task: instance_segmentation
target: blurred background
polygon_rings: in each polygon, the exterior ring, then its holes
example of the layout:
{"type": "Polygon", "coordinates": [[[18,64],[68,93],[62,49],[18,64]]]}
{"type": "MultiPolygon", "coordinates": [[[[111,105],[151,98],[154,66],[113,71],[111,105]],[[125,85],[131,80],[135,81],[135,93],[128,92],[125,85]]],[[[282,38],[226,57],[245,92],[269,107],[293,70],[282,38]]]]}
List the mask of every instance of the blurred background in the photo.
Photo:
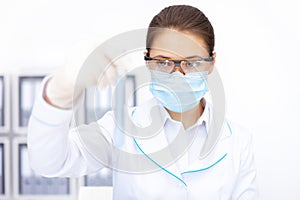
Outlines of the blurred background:
{"type": "MultiPolygon", "coordinates": [[[[118,34],[138,28],[146,28],[153,16],[166,6],[178,4],[189,4],[202,10],[210,20],[215,30],[217,59],[216,68],[220,73],[225,89],[228,118],[253,130],[255,153],[261,199],[279,200],[284,199],[295,200],[300,199],[300,159],[298,153],[300,149],[300,90],[298,52],[300,44],[299,7],[296,1],[290,0],[230,0],[224,1],[210,0],[182,1],[174,0],[170,1],[158,0],[147,1],[135,0],[120,1],[112,0],[104,2],[93,0],[51,0],[0,0],[0,7],[0,195],[0,199],[68,199],[76,200],[79,186],[111,186],[111,173],[107,168],[94,175],[71,179],[63,178],[49,179],[41,177],[33,173],[28,164],[26,144],[26,128],[35,94],[42,78],[64,64],[67,53],[77,41],[92,38],[96,38],[104,41],[118,34]]],[[[107,100],[98,106],[103,112],[110,109],[109,98],[112,89],[108,88],[96,94],[107,100]]],[[[137,80],[135,76],[128,76],[127,91],[134,90],[137,80]]],[[[88,110],[93,108],[84,107],[81,121],[87,124],[91,119],[88,110]]],[[[142,95],[132,98],[131,106],[143,101],[142,95]]],[[[97,118],[104,113],[98,113],[97,118]]],[[[142,59],[142,53],[138,59],[142,59]]]]}

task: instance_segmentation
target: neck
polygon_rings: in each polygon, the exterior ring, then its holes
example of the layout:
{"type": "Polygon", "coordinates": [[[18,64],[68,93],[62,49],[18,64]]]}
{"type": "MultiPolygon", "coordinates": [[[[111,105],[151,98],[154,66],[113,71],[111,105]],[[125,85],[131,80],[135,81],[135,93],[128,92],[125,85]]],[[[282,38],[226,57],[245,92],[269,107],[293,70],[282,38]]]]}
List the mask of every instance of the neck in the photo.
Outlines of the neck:
{"type": "Polygon", "coordinates": [[[196,106],[192,109],[182,113],[174,112],[167,109],[166,109],[169,114],[173,120],[179,121],[182,122],[183,125],[185,129],[189,128],[190,127],[196,123],[199,118],[202,114],[204,110],[202,106],[201,100],[197,106],[196,106]]]}

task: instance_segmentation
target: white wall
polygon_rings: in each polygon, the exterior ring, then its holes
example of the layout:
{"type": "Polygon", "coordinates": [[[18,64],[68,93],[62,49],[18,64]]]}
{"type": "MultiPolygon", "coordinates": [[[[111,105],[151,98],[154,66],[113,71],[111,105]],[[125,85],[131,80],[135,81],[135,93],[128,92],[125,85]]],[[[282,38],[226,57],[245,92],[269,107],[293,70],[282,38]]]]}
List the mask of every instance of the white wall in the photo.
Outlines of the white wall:
{"type": "Polygon", "coordinates": [[[187,1],[166,1],[158,0],[146,1],[136,0],[120,1],[112,0],[108,1],[90,0],[83,1],[73,0],[29,0],[25,1],[17,0],[1,0],[0,5],[0,71],[14,71],[18,68],[29,70],[33,67],[43,68],[56,67],[63,65],[66,53],[71,46],[81,39],[96,37],[104,40],[116,34],[136,28],[146,28],[152,16],[167,5],[186,3],[196,6],[205,12],[215,28],[216,38],[217,66],[223,79],[227,97],[227,114],[229,118],[253,129],[261,198],[274,200],[289,199],[300,199],[299,189],[300,185],[300,158],[296,152],[300,152],[300,90],[298,52],[300,30],[298,20],[300,16],[297,2],[290,0],[281,1],[259,0],[231,0],[223,1],[209,0],[187,1]]]}

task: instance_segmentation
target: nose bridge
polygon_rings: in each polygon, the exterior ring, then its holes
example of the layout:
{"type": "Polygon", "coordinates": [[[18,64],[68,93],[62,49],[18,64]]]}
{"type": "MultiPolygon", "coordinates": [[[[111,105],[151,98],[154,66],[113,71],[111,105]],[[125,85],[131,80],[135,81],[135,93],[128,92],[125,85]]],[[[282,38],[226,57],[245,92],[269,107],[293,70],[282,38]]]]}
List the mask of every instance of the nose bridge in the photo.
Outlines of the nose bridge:
{"type": "Polygon", "coordinates": [[[182,60],[173,60],[174,66],[174,67],[179,66],[177,67],[181,67],[182,60]]]}
{"type": "Polygon", "coordinates": [[[175,72],[178,71],[184,74],[185,74],[185,73],[181,66],[183,60],[173,60],[173,71],[171,72],[175,72]]]}

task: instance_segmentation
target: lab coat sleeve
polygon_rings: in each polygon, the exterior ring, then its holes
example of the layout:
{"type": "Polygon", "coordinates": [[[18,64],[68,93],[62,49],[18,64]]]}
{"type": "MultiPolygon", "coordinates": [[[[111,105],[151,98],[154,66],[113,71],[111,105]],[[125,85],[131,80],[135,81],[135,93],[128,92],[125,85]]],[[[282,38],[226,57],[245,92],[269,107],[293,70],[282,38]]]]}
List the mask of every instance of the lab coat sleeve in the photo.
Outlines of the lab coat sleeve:
{"type": "MultiPolygon", "coordinates": [[[[97,121],[88,125],[81,125],[72,129],[68,128],[73,115],[73,110],[65,110],[56,108],[50,105],[43,99],[42,94],[45,84],[49,77],[47,77],[42,82],[40,91],[36,98],[30,119],[28,129],[28,135],[27,140],[30,166],[36,173],[46,177],[77,177],[98,171],[110,162],[110,148],[111,138],[109,133],[104,131],[97,121]],[[94,148],[97,144],[98,151],[102,154],[96,158],[92,153],[89,148],[94,148]]],[[[102,120],[104,124],[106,119],[102,120]]]]}
{"type": "Polygon", "coordinates": [[[255,200],[259,199],[258,191],[258,187],[256,177],[256,168],[255,164],[253,146],[252,139],[252,135],[249,133],[245,146],[242,151],[240,161],[240,168],[236,184],[235,183],[235,188],[232,197],[232,199],[237,200],[255,200]]]}

